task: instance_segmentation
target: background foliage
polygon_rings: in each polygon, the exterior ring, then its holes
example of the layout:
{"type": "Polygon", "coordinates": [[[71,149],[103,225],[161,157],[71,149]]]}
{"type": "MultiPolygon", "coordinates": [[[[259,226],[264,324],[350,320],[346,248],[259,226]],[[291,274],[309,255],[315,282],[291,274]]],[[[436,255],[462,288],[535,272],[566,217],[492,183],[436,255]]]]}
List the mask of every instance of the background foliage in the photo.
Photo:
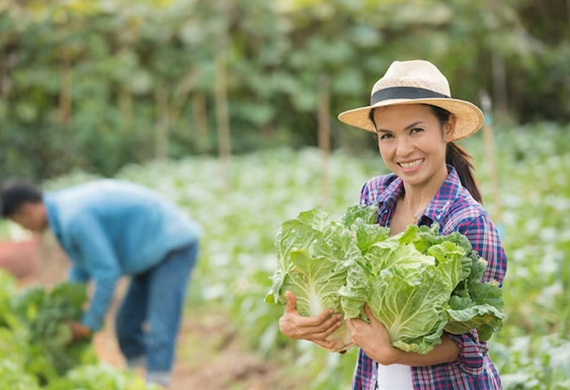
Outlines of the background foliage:
{"type": "Polygon", "coordinates": [[[147,0],[134,3],[122,0],[83,1],[79,0],[4,0],[0,2],[0,178],[17,175],[45,179],[77,168],[110,176],[126,163],[181,157],[191,154],[215,154],[223,91],[227,97],[233,150],[239,153],[277,145],[297,147],[316,144],[318,94],[326,91],[330,96],[330,120],[334,148],[354,149],[365,147],[361,137],[347,137],[335,116],[340,111],[366,104],[371,86],[395,59],[425,58],[436,63],[449,78],[454,95],[476,102],[483,91],[492,96],[498,116],[524,122],[537,120],[562,121],[570,120],[570,77],[566,67],[570,54],[570,22],[566,0],[507,0],[502,2],[458,0],[273,0],[147,0]]]}

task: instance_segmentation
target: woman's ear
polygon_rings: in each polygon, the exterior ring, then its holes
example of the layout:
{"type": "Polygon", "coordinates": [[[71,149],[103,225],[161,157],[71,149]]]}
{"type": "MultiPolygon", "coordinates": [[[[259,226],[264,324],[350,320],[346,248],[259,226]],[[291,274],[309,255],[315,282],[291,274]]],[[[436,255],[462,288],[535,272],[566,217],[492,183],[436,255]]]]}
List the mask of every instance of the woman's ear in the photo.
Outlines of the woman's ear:
{"type": "Polygon", "coordinates": [[[444,126],[443,129],[444,137],[444,141],[447,143],[452,142],[456,124],[456,119],[455,115],[451,114],[447,122],[444,126]]]}

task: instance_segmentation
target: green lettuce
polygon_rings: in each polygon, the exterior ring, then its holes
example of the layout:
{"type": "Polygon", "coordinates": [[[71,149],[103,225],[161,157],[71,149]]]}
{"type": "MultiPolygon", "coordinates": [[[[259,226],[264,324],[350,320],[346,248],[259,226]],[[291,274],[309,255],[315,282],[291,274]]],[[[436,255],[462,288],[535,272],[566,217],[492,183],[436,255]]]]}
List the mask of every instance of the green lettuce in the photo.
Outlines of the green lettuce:
{"type": "MultiPolygon", "coordinates": [[[[297,310],[303,316],[315,316],[330,308],[343,315],[343,319],[358,318],[368,321],[364,313],[364,305],[367,301],[374,316],[386,326],[393,346],[408,352],[427,353],[440,343],[443,333],[462,334],[476,328],[481,340],[486,340],[502,327],[503,311],[502,292],[497,283],[482,283],[481,278],[487,263],[477,255],[466,237],[457,232],[443,236],[438,234],[438,224],[429,227],[412,225],[399,235],[389,236],[389,229],[377,225],[377,206],[353,206],[337,221],[333,221],[327,212],[315,209],[300,214],[297,218],[284,223],[276,238],[277,268],[272,277],[273,286],[266,298],[266,302],[286,304],[286,291],[292,291],[297,298],[297,310]]],[[[336,351],[345,349],[353,345],[349,333],[343,324],[330,338],[338,341],[336,351]]]]}
{"type": "Polygon", "coordinates": [[[406,231],[374,245],[366,257],[370,264],[369,281],[371,292],[369,307],[376,318],[386,326],[392,343],[396,347],[407,352],[428,353],[435,345],[440,343],[444,328],[448,319],[446,311],[448,302],[454,289],[461,280],[462,275],[466,275],[465,267],[471,264],[463,248],[451,241],[432,240],[419,232],[426,233],[415,225],[409,227],[406,231]],[[431,243],[440,242],[431,246],[425,244],[427,240],[431,243]],[[424,253],[417,249],[422,249],[424,253]]]}
{"type": "MultiPolygon", "coordinates": [[[[278,264],[277,269],[271,278],[273,283],[272,289],[266,297],[266,302],[286,304],[286,291],[291,291],[297,298],[297,310],[301,316],[315,316],[328,309],[333,309],[335,313],[342,313],[345,318],[363,317],[364,304],[368,298],[368,291],[365,271],[360,267],[364,262],[355,232],[350,229],[352,225],[373,220],[377,208],[355,207],[347,212],[340,221],[332,221],[328,213],[318,210],[303,212],[295,219],[284,222],[275,242],[278,264]]],[[[330,338],[337,341],[334,351],[347,350],[352,344],[349,331],[343,324],[330,338]]]]}

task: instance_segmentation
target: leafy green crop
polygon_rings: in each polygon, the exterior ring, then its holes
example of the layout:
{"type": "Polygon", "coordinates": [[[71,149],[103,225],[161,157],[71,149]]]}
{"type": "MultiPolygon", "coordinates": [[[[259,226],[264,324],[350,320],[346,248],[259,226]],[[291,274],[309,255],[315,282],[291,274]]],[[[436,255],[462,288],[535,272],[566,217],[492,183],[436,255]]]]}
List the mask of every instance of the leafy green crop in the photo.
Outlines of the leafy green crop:
{"type": "MultiPolygon", "coordinates": [[[[399,349],[410,352],[427,353],[439,342],[444,331],[455,334],[461,334],[477,328],[483,341],[501,328],[503,318],[501,290],[496,283],[481,283],[481,277],[487,263],[478,257],[465,237],[456,232],[446,236],[439,236],[437,224],[430,228],[412,225],[400,234],[389,237],[389,230],[376,224],[376,206],[352,206],[338,222],[331,220],[328,213],[314,209],[284,223],[276,239],[278,267],[272,277],[273,286],[265,301],[271,303],[286,303],[285,291],[292,291],[297,296],[297,309],[302,316],[314,316],[330,308],[348,318],[365,318],[363,311],[364,303],[368,301],[372,312],[387,327],[392,344],[399,349]]],[[[347,349],[351,344],[350,335],[343,325],[331,336],[338,341],[335,351],[347,349]]]]}
{"type": "Polygon", "coordinates": [[[98,390],[102,389],[109,390],[159,390],[154,386],[145,384],[143,380],[132,373],[128,373],[116,370],[109,366],[104,365],[87,365],[73,369],[65,377],[54,381],[47,388],[47,390],[98,390]]]}
{"type": "Polygon", "coordinates": [[[28,351],[25,363],[26,371],[33,374],[44,384],[64,374],[70,369],[78,365],[86,363],[94,363],[96,359],[90,340],[86,339],[78,342],[71,343],[71,332],[67,322],[80,320],[82,313],[82,307],[87,299],[86,285],[66,282],[58,285],[50,292],[39,286],[33,287],[25,290],[13,300],[12,304],[14,312],[20,322],[19,328],[26,328],[28,351]]]}
{"type": "Polygon", "coordinates": [[[35,377],[24,371],[20,365],[4,355],[2,355],[2,359],[0,359],[0,389],[21,390],[40,390],[40,388],[35,377]]]}
{"type": "Polygon", "coordinates": [[[493,333],[501,328],[504,317],[501,290],[496,283],[481,283],[482,274],[486,264],[473,250],[468,240],[458,232],[445,236],[438,236],[438,225],[430,227],[411,225],[404,232],[373,245],[366,257],[369,265],[370,307],[373,313],[387,328],[394,346],[409,352],[428,353],[439,341],[444,330],[453,334],[461,334],[473,329],[478,329],[481,340],[487,340],[493,333]]]}
{"type": "Polygon", "coordinates": [[[142,379],[131,373],[116,370],[106,365],[96,365],[97,361],[94,349],[89,338],[78,342],[71,342],[71,332],[67,321],[77,321],[81,318],[84,305],[87,299],[86,285],[67,282],[60,283],[50,293],[40,286],[28,288],[18,293],[14,278],[0,270],[0,389],[21,390],[38,390],[42,389],[57,390],[158,390],[153,386],[146,385],[142,379]]]}
{"type": "Polygon", "coordinates": [[[11,305],[12,299],[16,294],[16,283],[13,277],[4,270],[0,269],[0,327],[13,326],[15,320],[11,311],[11,305]]]}
{"type": "MultiPolygon", "coordinates": [[[[374,209],[354,209],[356,214],[348,214],[341,223],[331,221],[328,213],[318,210],[313,210],[301,213],[297,219],[285,222],[276,240],[276,246],[279,264],[276,273],[272,276],[273,286],[266,299],[269,303],[285,303],[285,291],[292,291],[297,298],[297,309],[302,316],[314,316],[330,308],[339,313],[344,313],[346,318],[358,317],[362,313],[367,294],[365,275],[360,265],[364,261],[355,235],[347,225],[355,222],[374,214],[374,209]],[[350,292],[340,293],[347,285],[351,287],[350,292]],[[368,216],[363,211],[368,211],[368,216]]],[[[352,344],[348,329],[343,325],[331,336],[338,342],[334,351],[346,350],[352,344]]]]}

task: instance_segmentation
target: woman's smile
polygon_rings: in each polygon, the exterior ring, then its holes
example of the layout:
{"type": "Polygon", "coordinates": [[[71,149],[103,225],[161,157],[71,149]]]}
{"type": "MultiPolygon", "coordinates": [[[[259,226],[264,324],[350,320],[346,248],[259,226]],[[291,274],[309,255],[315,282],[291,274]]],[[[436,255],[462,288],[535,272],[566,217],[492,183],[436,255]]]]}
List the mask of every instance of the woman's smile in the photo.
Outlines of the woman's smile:
{"type": "Polygon", "coordinates": [[[413,172],[419,169],[425,160],[424,158],[419,158],[419,159],[404,161],[397,162],[397,164],[401,167],[404,172],[409,173],[413,172]]]}

